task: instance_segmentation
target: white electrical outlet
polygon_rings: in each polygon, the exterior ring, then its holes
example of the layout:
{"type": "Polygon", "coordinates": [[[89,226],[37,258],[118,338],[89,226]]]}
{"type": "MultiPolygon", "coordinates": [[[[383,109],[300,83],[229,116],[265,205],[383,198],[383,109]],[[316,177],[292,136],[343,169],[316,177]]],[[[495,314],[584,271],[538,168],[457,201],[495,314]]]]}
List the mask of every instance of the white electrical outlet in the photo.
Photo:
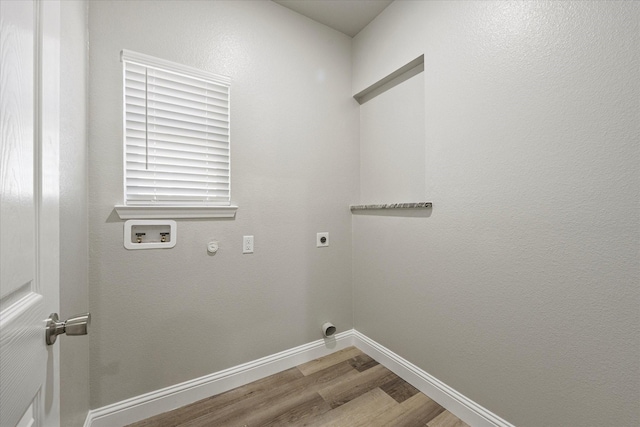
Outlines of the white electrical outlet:
{"type": "Polygon", "coordinates": [[[320,232],[322,233],[317,233],[317,247],[328,247],[329,245],[329,233],[327,232],[320,232]]]}
{"type": "Polygon", "coordinates": [[[243,253],[245,254],[254,252],[254,236],[243,236],[243,253]]]}

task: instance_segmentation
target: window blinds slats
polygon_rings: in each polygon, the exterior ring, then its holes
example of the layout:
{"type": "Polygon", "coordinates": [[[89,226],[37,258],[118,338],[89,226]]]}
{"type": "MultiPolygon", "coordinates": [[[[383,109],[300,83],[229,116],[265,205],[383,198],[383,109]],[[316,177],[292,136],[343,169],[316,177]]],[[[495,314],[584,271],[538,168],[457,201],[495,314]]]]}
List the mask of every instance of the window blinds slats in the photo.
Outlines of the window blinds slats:
{"type": "Polygon", "coordinates": [[[169,170],[166,166],[178,166],[184,168],[190,168],[194,171],[206,171],[211,172],[216,171],[221,174],[228,173],[229,169],[226,162],[218,161],[201,161],[190,158],[185,158],[165,157],[152,155],[147,158],[144,153],[127,153],[127,165],[133,169],[147,170],[150,173],[155,170],[162,171],[169,170]],[[139,163],[137,167],[133,164],[139,163]]]}
{"type": "Polygon", "coordinates": [[[184,135],[191,131],[193,136],[196,133],[216,135],[223,137],[228,137],[228,127],[213,125],[201,124],[161,117],[152,116],[153,111],[149,111],[146,115],[142,112],[136,110],[130,112],[127,116],[127,125],[131,122],[132,129],[137,130],[146,130],[141,128],[147,125],[146,129],[148,132],[156,130],[157,131],[162,130],[166,133],[173,133],[180,132],[184,135]]]}
{"type": "Polygon", "coordinates": [[[123,61],[125,64],[128,72],[131,73],[140,73],[144,75],[147,67],[136,63],[131,61],[123,61]]]}
{"type": "MultiPolygon", "coordinates": [[[[205,169],[199,169],[191,170],[186,173],[180,172],[180,167],[176,166],[168,169],[162,168],[157,168],[153,170],[154,178],[158,183],[170,180],[181,181],[198,181],[211,184],[229,184],[229,178],[226,170],[217,170],[213,168],[205,169]],[[178,170],[178,172],[174,172],[171,170],[178,170]]],[[[136,162],[127,162],[129,167],[131,167],[129,179],[149,179],[148,170],[144,168],[144,165],[136,162]]]]}
{"type": "Polygon", "coordinates": [[[140,205],[145,206],[150,204],[146,199],[153,198],[154,202],[153,204],[157,206],[227,206],[226,198],[222,196],[193,195],[187,196],[178,195],[166,197],[167,196],[148,193],[150,194],[136,195],[132,195],[128,202],[129,205],[140,205]]]}
{"type": "MultiPolygon", "coordinates": [[[[150,101],[151,102],[158,102],[179,107],[188,107],[203,111],[212,112],[222,114],[226,117],[228,117],[228,108],[225,104],[217,105],[211,102],[207,103],[206,101],[195,99],[189,99],[155,93],[150,101]]],[[[131,87],[126,100],[136,101],[140,105],[145,105],[145,92],[131,87]]]]}
{"type": "Polygon", "coordinates": [[[174,112],[156,109],[151,106],[137,105],[127,105],[128,109],[127,119],[143,123],[147,122],[181,129],[185,128],[189,129],[215,133],[222,135],[228,135],[228,121],[224,121],[206,117],[201,117],[174,112]]]}
{"type": "Polygon", "coordinates": [[[203,201],[207,202],[212,201],[219,202],[225,197],[226,189],[214,190],[216,189],[191,189],[187,192],[180,190],[176,193],[176,189],[169,188],[163,189],[144,187],[132,187],[136,190],[131,192],[132,200],[143,200],[153,196],[155,200],[163,200],[168,201],[173,200],[186,201],[190,201],[194,202],[199,201],[203,201]]]}
{"type": "Polygon", "coordinates": [[[186,200],[184,199],[195,200],[198,198],[221,198],[225,197],[226,190],[204,189],[191,188],[187,189],[164,188],[143,187],[131,186],[130,194],[138,200],[143,200],[142,196],[151,195],[161,198],[161,200],[170,200],[174,197],[179,200],[186,200]]]}
{"type": "Polygon", "coordinates": [[[181,98],[200,100],[204,99],[221,101],[228,104],[228,92],[222,92],[216,87],[208,87],[204,86],[198,87],[171,81],[164,78],[158,78],[150,72],[147,74],[131,74],[125,78],[125,85],[133,89],[141,90],[141,86],[146,85],[148,91],[153,94],[157,93],[167,95],[172,95],[181,98]]]}
{"type": "Polygon", "coordinates": [[[163,72],[149,68],[146,75],[144,69],[133,70],[129,69],[126,70],[125,82],[126,86],[139,90],[144,87],[145,81],[150,88],[149,92],[162,91],[167,93],[174,92],[184,94],[179,98],[186,97],[205,97],[222,101],[228,102],[229,92],[227,87],[223,85],[214,83],[208,83],[201,80],[191,79],[186,78],[177,74],[163,72]]]}
{"type": "Polygon", "coordinates": [[[149,73],[147,77],[148,89],[151,92],[161,92],[168,93],[173,92],[181,94],[188,94],[189,96],[204,97],[227,102],[228,98],[226,91],[220,91],[218,87],[210,86],[200,86],[200,87],[189,84],[185,84],[159,77],[151,73],[149,73]]]}
{"type": "Polygon", "coordinates": [[[127,155],[127,162],[137,162],[143,164],[146,170],[150,173],[156,170],[164,170],[163,166],[172,164],[206,170],[228,171],[227,163],[224,161],[220,161],[196,159],[191,157],[174,157],[157,155],[157,154],[150,155],[148,161],[144,153],[140,154],[128,152],[127,155]]]}
{"type": "Polygon", "coordinates": [[[146,74],[148,83],[158,87],[162,87],[188,93],[197,94],[207,94],[212,97],[227,101],[228,99],[228,87],[224,85],[197,79],[190,78],[183,75],[167,72],[152,68],[147,68],[146,73],[143,68],[131,69],[126,79],[129,82],[145,82],[145,76],[146,74]]]}
{"type": "MultiPolygon", "coordinates": [[[[219,181],[224,181],[228,182],[229,178],[227,169],[217,169],[212,167],[208,168],[189,168],[188,166],[172,165],[162,165],[154,168],[153,171],[155,177],[171,176],[178,177],[184,176],[188,180],[197,177],[204,181],[210,180],[219,181]]],[[[127,165],[130,169],[130,175],[137,178],[146,177],[148,178],[148,170],[143,162],[136,161],[135,159],[127,159],[127,165]]]]}
{"type": "MultiPolygon", "coordinates": [[[[163,135],[201,139],[228,143],[228,136],[211,131],[202,131],[198,130],[181,128],[176,126],[166,126],[158,124],[149,124],[146,129],[147,134],[157,134],[159,138],[163,135]]],[[[138,131],[145,132],[145,126],[144,119],[130,115],[126,123],[126,130],[138,131]]],[[[146,136],[151,139],[150,135],[146,136]]]]}
{"type": "MultiPolygon", "coordinates": [[[[161,172],[156,170],[155,177],[156,180],[165,181],[175,180],[182,181],[191,181],[206,182],[212,184],[228,184],[229,182],[228,176],[224,175],[198,174],[193,171],[186,173],[178,173],[165,171],[161,172]]],[[[133,179],[147,179],[146,171],[142,170],[132,170],[130,176],[133,179]]]]}
{"type": "MultiPolygon", "coordinates": [[[[206,138],[188,137],[176,135],[164,134],[156,132],[148,132],[148,139],[154,141],[171,143],[171,142],[195,145],[207,145],[212,148],[229,151],[228,140],[218,141],[211,139],[207,140],[206,138]]],[[[145,140],[145,146],[146,143],[144,130],[137,130],[130,128],[128,130],[132,139],[140,139],[145,140]]]]}
{"type": "MultiPolygon", "coordinates": [[[[152,100],[148,100],[148,107],[158,111],[162,111],[165,113],[176,113],[188,117],[200,119],[205,118],[219,121],[224,123],[228,123],[229,119],[227,112],[213,111],[182,105],[173,104],[152,100]]],[[[137,111],[144,110],[146,107],[144,98],[134,97],[127,97],[126,101],[127,107],[137,111]]]]}
{"type": "Polygon", "coordinates": [[[179,182],[183,186],[188,185],[190,189],[218,191],[224,191],[228,189],[228,183],[207,182],[183,180],[175,181],[177,180],[163,180],[157,179],[151,182],[147,179],[141,179],[131,178],[129,184],[131,188],[161,189],[169,191],[176,188],[175,182],[179,182]]]}
{"type": "Polygon", "coordinates": [[[145,92],[145,76],[143,75],[142,74],[141,78],[134,78],[130,77],[126,78],[125,82],[125,86],[132,90],[145,92]]]}
{"type": "Polygon", "coordinates": [[[228,86],[220,83],[205,80],[200,78],[196,78],[184,75],[173,73],[156,68],[149,68],[148,74],[158,78],[159,78],[171,85],[178,85],[180,84],[194,88],[194,90],[200,90],[200,88],[204,88],[208,90],[219,92],[226,95],[229,93],[228,86]]]}
{"type": "Polygon", "coordinates": [[[214,133],[225,136],[228,135],[228,126],[224,124],[220,126],[221,122],[205,119],[200,123],[190,120],[185,120],[180,115],[174,114],[164,114],[161,110],[159,111],[149,107],[147,115],[149,124],[153,124],[180,129],[186,129],[210,133],[214,133]]]}
{"type": "Polygon", "coordinates": [[[125,195],[127,204],[211,204],[215,205],[229,204],[230,177],[229,122],[229,86],[224,84],[160,69],[124,60],[124,91],[125,173],[125,195]]]}
{"type": "Polygon", "coordinates": [[[183,102],[180,104],[176,103],[174,99],[163,98],[165,101],[154,99],[145,100],[143,92],[132,90],[126,98],[126,103],[128,107],[151,108],[169,113],[176,113],[188,116],[203,118],[207,118],[224,122],[228,122],[228,110],[223,108],[214,108],[211,106],[203,103],[191,102],[192,103],[183,102]]]}
{"type": "Polygon", "coordinates": [[[145,170],[149,171],[150,176],[149,177],[151,180],[154,169],[161,170],[168,170],[167,166],[178,166],[191,168],[195,170],[208,170],[226,172],[228,173],[229,169],[225,162],[212,162],[204,160],[193,159],[156,156],[148,160],[144,154],[140,155],[133,153],[127,153],[126,158],[127,164],[132,163],[138,163],[144,166],[145,170]]]}
{"type": "MultiPolygon", "coordinates": [[[[198,94],[187,92],[182,92],[159,86],[155,86],[148,89],[149,99],[158,99],[158,100],[175,98],[197,103],[203,103],[222,108],[226,108],[228,101],[204,94],[198,94]]],[[[153,86],[150,83],[149,86],[153,86]]]]}
{"type": "MultiPolygon", "coordinates": [[[[229,156],[229,150],[225,148],[221,148],[195,143],[187,143],[181,144],[168,141],[157,140],[153,140],[153,146],[169,150],[181,150],[193,153],[200,153],[228,158],[229,156]]],[[[131,137],[131,147],[140,147],[145,150],[147,142],[142,138],[131,137]]]]}
{"type": "Polygon", "coordinates": [[[208,117],[197,116],[175,111],[166,111],[155,107],[153,103],[149,103],[148,110],[151,110],[147,113],[152,116],[160,123],[175,124],[178,122],[182,122],[177,124],[187,126],[194,125],[204,130],[211,129],[215,129],[224,135],[228,134],[228,121],[218,120],[208,117]]]}

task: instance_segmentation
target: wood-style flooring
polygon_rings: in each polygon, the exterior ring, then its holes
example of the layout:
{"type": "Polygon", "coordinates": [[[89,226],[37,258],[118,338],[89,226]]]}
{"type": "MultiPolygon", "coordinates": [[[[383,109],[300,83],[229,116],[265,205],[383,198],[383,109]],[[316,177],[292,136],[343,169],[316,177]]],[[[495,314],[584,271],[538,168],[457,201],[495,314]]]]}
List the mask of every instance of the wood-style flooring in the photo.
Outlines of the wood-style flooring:
{"type": "Polygon", "coordinates": [[[350,347],[327,356],[223,393],[133,424],[128,427],[192,427],[217,426],[243,427],[266,426],[334,426],[346,427],[367,426],[381,426],[403,427],[410,426],[433,427],[469,427],[466,424],[425,395],[355,347],[350,347]]]}

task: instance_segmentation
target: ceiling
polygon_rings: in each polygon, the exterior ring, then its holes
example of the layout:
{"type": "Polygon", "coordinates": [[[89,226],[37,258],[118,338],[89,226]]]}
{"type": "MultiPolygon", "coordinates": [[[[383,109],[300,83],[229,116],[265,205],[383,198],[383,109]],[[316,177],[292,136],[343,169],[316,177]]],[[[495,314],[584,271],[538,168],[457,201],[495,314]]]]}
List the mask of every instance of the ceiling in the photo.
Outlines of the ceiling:
{"type": "Polygon", "coordinates": [[[383,11],[394,0],[272,0],[279,4],[303,15],[317,22],[324,24],[349,36],[353,37],[383,11]]]}

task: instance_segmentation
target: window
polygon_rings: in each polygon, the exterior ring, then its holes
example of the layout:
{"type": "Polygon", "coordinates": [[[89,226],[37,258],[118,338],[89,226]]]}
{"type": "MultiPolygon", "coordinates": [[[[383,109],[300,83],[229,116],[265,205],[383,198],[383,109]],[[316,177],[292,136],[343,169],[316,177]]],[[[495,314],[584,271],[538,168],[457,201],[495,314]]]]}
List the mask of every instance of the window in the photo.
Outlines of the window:
{"type": "Polygon", "coordinates": [[[230,206],[230,79],[189,67],[123,49],[122,54],[123,69],[124,135],[124,191],[125,207],[143,206],[164,207],[187,207],[230,206]]]}

